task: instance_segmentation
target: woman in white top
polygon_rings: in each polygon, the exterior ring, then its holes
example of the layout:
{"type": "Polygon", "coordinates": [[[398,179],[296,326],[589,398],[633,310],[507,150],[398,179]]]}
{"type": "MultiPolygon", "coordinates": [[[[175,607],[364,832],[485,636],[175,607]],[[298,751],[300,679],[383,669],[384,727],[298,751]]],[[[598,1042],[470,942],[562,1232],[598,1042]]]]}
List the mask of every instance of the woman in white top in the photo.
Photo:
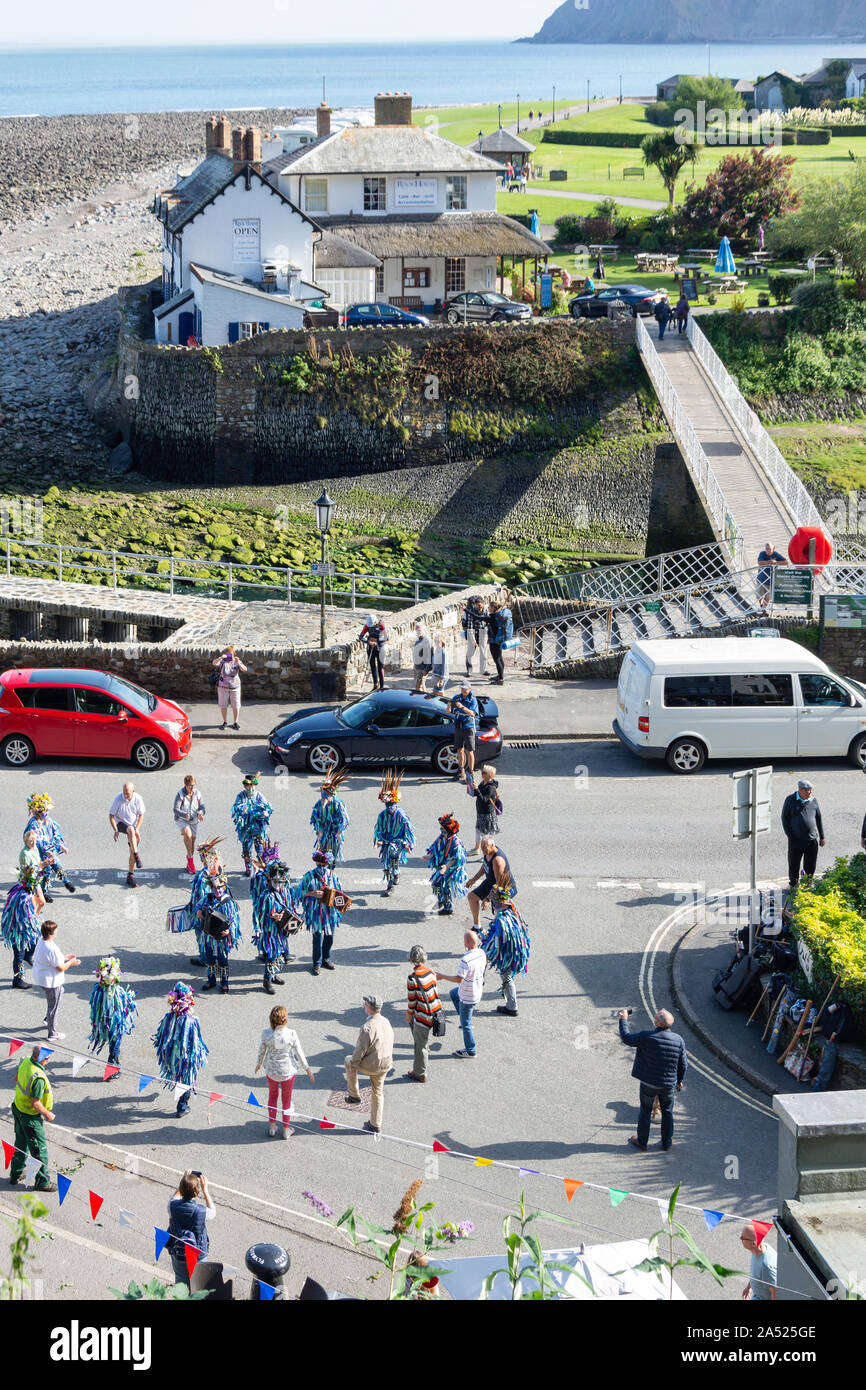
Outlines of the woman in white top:
{"type": "Polygon", "coordinates": [[[304,1070],[310,1081],[314,1081],[314,1075],[303,1052],[297,1033],[288,1026],[287,1010],[282,1006],[274,1006],[269,1015],[270,1028],[263,1030],[255,1073],[263,1067],[268,1081],[268,1111],[269,1119],[268,1132],[272,1138],[276,1133],[276,1117],[278,1094],[281,1101],[283,1125],[283,1137],[287,1140],[292,1132],[290,1124],[290,1110],[294,1077],[298,1071],[304,1070]]]}
{"type": "Polygon", "coordinates": [[[187,868],[192,875],[196,872],[194,853],[198,826],[204,820],[206,808],[193,775],[187,774],[184,778],[182,787],[175,796],[173,810],[175,824],[180,828],[186,852],[187,868]]]}
{"type": "Polygon", "coordinates": [[[61,1041],[65,1035],[57,1031],[57,1018],[63,993],[63,976],[68,969],[82,963],[73,953],[63,955],[55,940],[57,922],[46,921],[41,924],[41,939],[35,947],[32,964],[33,983],[43,988],[47,1002],[46,1023],[48,1030],[48,1041],[61,1041]]]}
{"type": "Polygon", "coordinates": [[[240,727],[238,722],[241,702],[241,688],[240,673],[247,673],[247,668],[236,653],[233,645],[227,645],[219,657],[212,662],[213,666],[219,668],[217,688],[218,703],[223,721],[220,729],[226,730],[228,713],[230,709],[232,716],[232,728],[237,731],[240,727]]]}

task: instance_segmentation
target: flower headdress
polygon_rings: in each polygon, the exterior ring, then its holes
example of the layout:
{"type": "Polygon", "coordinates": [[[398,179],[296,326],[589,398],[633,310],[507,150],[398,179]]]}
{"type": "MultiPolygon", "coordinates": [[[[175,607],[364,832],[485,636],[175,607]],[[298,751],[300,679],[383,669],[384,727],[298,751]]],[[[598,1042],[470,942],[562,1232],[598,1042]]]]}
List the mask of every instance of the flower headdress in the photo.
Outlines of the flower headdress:
{"type": "Polygon", "coordinates": [[[328,851],[316,850],[312,856],[314,863],[321,866],[332,867],[334,863],[334,855],[328,851]]]}
{"type": "Polygon", "coordinates": [[[181,982],[177,982],[174,988],[170,993],[168,997],[169,1010],[176,1015],[180,1016],[192,1012],[195,1004],[195,998],[193,989],[181,982]]]}
{"type": "Polygon", "coordinates": [[[121,975],[121,968],[119,958],[114,956],[100,958],[98,967],[93,974],[101,986],[110,987],[118,983],[121,975]]]}
{"type": "Polygon", "coordinates": [[[244,787],[255,786],[259,785],[259,773],[249,774],[244,776],[243,781],[244,787]]]}
{"type": "Polygon", "coordinates": [[[36,888],[38,880],[38,874],[36,868],[30,864],[23,864],[19,871],[19,882],[27,891],[32,892],[36,888]]]}
{"type": "Polygon", "coordinates": [[[218,853],[216,846],[223,841],[223,837],[216,837],[198,846],[198,853],[204,865],[210,860],[218,858],[218,853]]]}
{"type": "Polygon", "coordinates": [[[321,785],[322,792],[331,792],[336,793],[349,776],[349,770],[344,766],[329,772],[321,785]]]}
{"type": "Polygon", "coordinates": [[[507,906],[511,901],[514,895],[514,885],[510,872],[507,869],[501,881],[495,885],[493,892],[499,903],[507,906]]]}
{"type": "Polygon", "coordinates": [[[46,813],[54,808],[54,804],[52,799],[48,794],[40,793],[31,795],[27,800],[28,809],[34,814],[46,813]]]}
{"type": "Polygon", "coordinates": [[[401,799],[400,784],[403,775],[402,771],[398,773],[396,768],[386,768],[382,775],[381,789],[379,795],[381,801],[395,804],[401,799]]]}
{"type": "Polygon", "coordinates": [[[439,817],[439,822],[445,832],[453,835],[459,831],[460,825],[451,812],[448,812],[439,817]]]}

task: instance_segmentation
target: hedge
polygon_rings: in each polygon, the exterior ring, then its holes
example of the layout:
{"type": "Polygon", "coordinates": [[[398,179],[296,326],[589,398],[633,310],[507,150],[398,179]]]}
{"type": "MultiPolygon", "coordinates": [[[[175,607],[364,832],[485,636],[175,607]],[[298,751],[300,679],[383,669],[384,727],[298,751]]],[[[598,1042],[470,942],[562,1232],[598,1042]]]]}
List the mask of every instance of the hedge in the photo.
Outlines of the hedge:
{"type": "Polygon", "coordinates": [[[776,300],[777,304],[785,304],[789,303],[794,288],[807,281],[811,282],[811,272],[804,271],[801,277],[787,276],[772,273],[768,275],[768,288],[776,300]]]}
{"type": "Polygon", "coordinates": [[[542,142],[590,146],[601,146],[638,149],[645,136],[634,132],[578,131],[572,130],[557,131],[553,128],[546,128],[542,134],[542,142]]]}
{"type": "Polygon", "coordinates": [[[796,143],[799,145],[812,145],[829,144],[831,139],[831,130],[828,128],[796,128],[796,143]]]}
{"type": "Polygon", "coordinates": [[[791,929],[795,938],[802,941],[811,953],[813,966],[811,987],[816,1008],[822,1003],[836,975],[841,975],[837,991],[849,1005],[861,1031],[866,1033],[866,921],[862,915],[866,909],[866,855],[861,853],[848,860],[841,858],[818,880],[796,891],[791,929]]]}

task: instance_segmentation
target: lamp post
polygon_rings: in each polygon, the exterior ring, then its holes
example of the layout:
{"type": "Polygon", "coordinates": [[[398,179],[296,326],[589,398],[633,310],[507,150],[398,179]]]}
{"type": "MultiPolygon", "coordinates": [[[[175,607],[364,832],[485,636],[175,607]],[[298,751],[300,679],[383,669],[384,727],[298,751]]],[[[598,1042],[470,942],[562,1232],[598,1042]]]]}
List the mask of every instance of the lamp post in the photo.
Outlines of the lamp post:
{"type": "Polygon", "coordinates": [[[478,136],[479,154],[483,153],[482,149],[483,135],[483,130],[479,129],[478,136]]]}
{"type": "Polygon", "coordinates": [[[590,109],[590,79],[587,79],[587,90],[586,107],[588,113],[590,109]]]}
{"type": "Polygon", "coordinates": [[[502,125],[501,112],[502,108],[501,103],[498,106],[498,125],[501,130],[502,125]]]}
{"type": "Polygon", "coordinates": [[[520,131],[520,100],[519,93],[517,93],[517,135],[520,131]]]}
{"type": "Polygon", "coordinates": [[[620,73],[619,78],[619,104],[622,104],[623,97],[622,94],[622,76],[620,73]]]}
{"type": "Polygon", "coordinates": [[[556,89],[554,85],[552,89],[553,96],[552,109],[552,124],[555,124],[556,117],[555,110],[555,101],[556,89]]]}
{"type": "Polygon", "coordinates": [[[325,584],[326,544],[335,508],[335,504],[323,487],[323,492],[315,502],[316,522],[320,534],[321,544],[321,565],[320,569],[321,587],[320,639],[320,646],[323,650],[325,646],[325,584]]]}

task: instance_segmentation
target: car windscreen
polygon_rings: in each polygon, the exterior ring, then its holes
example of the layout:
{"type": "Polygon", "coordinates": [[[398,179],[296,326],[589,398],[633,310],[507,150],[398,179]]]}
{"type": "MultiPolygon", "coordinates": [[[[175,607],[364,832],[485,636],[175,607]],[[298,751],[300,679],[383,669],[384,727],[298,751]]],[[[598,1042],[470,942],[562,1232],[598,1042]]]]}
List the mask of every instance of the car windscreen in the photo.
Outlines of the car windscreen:
{"type": "Polygon", "coordinates": [[[380,707],[376,701],[368,697],[344,707],[337,712],[341,722],[351,728],[363,727],[370,722],[380,707]]]}
{"type": "Polygon", "coordinates": [[[510,304],[513,302],[504,295],[497,292],[487,292],[482,297],[487,304],[510,304]]]}
{"type": "Polygon", "coordinates": [[[111,693],[140,713],[151,713],[157,708],[157,700],[155,696],[134,684],[116,676],[110,676],[108,687],[111,693]]]}

